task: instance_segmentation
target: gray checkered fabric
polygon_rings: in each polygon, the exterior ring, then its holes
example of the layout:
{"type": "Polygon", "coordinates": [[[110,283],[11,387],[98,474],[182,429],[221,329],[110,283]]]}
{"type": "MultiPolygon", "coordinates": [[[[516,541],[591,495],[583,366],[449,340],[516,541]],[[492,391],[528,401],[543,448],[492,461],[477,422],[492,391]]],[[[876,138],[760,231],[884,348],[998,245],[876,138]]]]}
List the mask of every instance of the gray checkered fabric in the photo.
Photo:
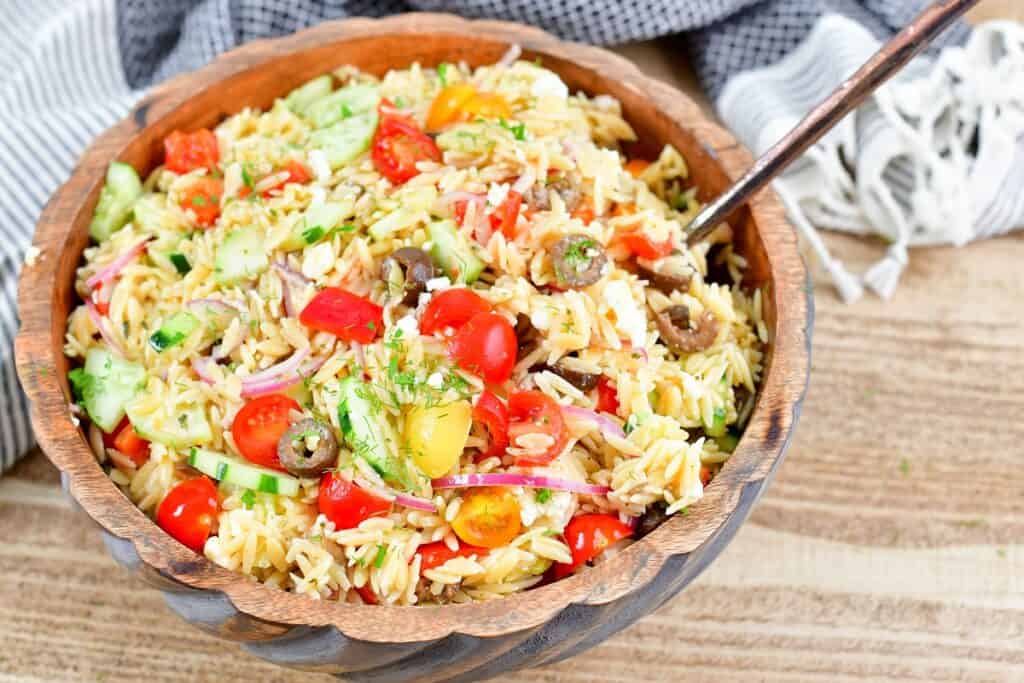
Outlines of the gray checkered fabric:
{"type": "MultiPolygon", "coordinates": [[[[490,17],[533,24],[571,40],[608,45],[681,33],[706,88],[715,97],[734,74],[774,63],[800,43],[824,12],[840,13],[861,22],[879,37],[889,35],[925,5],[924,0],[321,0],[5,0],[5,21],[0,24],[0,472],[32,445],[25,398],[16,382],[12,342],[17,328],[15,301],[17,276],[41,207],[66,177],[89,141],[124,115],[151,85],[178,73],[197,68],[223,52],[254,39],[284,35],[328,19],[421,10],[457,13],[469,17],[490,17]]],[[[960,40],[967,29],[959,27],[946,40],[960,40]]]]}

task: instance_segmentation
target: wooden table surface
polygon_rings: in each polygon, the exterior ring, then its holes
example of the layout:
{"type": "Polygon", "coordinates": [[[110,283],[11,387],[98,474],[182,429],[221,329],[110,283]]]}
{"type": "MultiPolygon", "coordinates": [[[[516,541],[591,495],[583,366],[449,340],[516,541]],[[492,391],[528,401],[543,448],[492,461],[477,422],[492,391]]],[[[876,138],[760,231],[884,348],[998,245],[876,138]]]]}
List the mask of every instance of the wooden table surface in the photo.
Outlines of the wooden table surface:
{"type": "MultiPolygon", "coordinates": [[[[916,250],[896,296],[887,304],[870,297],[851,307],[840,303],[828,286],[818,286],[812,386],[793,446],[775,481],[730,547],[698,580],[665,607],[587,654],[553,667],[508,676],[500,681],[842,681],[849,680],[1024,681],[1024,334],[1024,233],[964,248],[916,250]]],[[[183,624],[164,604],[160,595],[118,568],[106,555],[90,521],[72,510],[60,493],[57,473],[37,452],[0,482],[0,681],[329,681],[329,677],[279,669],[183,624]]],[[[677,72],[677,47],[663,43],[630,46],[621,50],[655,74],[692,90],[692,79],[677,72]]],[[[855,265],[867,264],[882,247],[832,235],[827,242],[855,265]]],[[[989,0],[974,17],[1024,16],[1019,0],[989,0]]]]}

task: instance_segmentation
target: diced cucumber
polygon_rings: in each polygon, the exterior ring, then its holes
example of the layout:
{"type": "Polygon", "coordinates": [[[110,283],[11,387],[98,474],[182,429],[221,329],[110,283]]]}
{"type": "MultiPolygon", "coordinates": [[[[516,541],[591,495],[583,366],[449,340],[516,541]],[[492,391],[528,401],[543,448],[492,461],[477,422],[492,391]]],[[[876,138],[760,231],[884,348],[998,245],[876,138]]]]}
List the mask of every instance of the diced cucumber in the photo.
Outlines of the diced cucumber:
{"type": "Polygon", "coordinates": [[[733,429],[729,429],[725,434],[715,439],[718,446],[719,450],[725,453],[733,453],[738,444],[740,437],[740,433],[733,429]]]}
{"type": "Polygon", "coordinates": [[[292,90],[285,98],[285,104],[293,112],[301,114],[313,103],[329,95],[333,87],[332,76],[324,75],[315,78],[292,90]]]}
{"type": "Polygon", "coordinates": [[[72,370],[68,375],[76,397],[94,423],[105,432],[111,433],[125,415],[125,407],[145,385],[145,370],[141,365],[118,357],[103,347],[92,347],[87,352],[84,367],[72,370]]]}
{"type": "Polygon", "coordinates": [[[453,220],[433,221],[429,226],[429,232],[432,243],[431,253],[434,259],[453,282],[473,283],[478,277],[485,267],[485,263],[475,256],[469,243],[465,236],[459,232],[453,220]]]}
{"type": "Polygon", "coordinates": [[[380,99],[377,86],[362,84],[354,84],[340,89],[323,97],[308,105],[302,114],[317,128],[324,129],[341,121],[375,110],[380,99]]]}
{"type": "Polygon", "coordinates": [[[160,443],[172,448],[185,448],[210,442],[213,437],[210,425],[202,408],[195,406],[176,411],[169,416],[165,411],[146,413],[141,412],[138,400],[127,404],[125,410],[136,432],[144,439],[160,443]]]}
{"type": "Polygon", "coordinates": [[[215,260],[216,280],[222,284],[233,284],[257,277],[269,267],[269,261],[260,230],[255,225],[238,229],[228,235],[218,249],[215,260]]]}
{"type": "Polygon", "coordinates": [[[103,242],[128,222],[131,215],[133,204],[142,194],[143,190],[139,176],[133,167],[125,163],[115,161],[109,165],[105,181],[89,230],[91,236],[98,242],[103,242]]]}
{"type": "Polygon", "coordinates": [[[383,431],[378,421],[381,408],[374,403],[373,389],[362,380],[354,375],[349,375],[339,382],[339,396],[338,415],[344,438],[355,454],[362,458],[382,476],[388,476],[392,469],[383,431]]]}
{"type": "Polygon", "coordinates": [[[314,131],[309,137],[310,148],[318,148],[322,150],[332,170],[336,170],[362,154],[369,148],[375,132],[378,118],[376,112],[372,110],[340,121],[329,127],[314,131]]]}
{"type": "Polygon", "coordinates": [[[279,247],[287,251],[293,251],[315,243],[322,239],[345,220],[353,215],[354,201],[350,199],[326,202],[308,208],[295,224],[290,234],[282,242],[279,247]]]}
{"type": "Polygon", "coordinates": [[[419,222],[429,219],[428,211],[438,198],[437,189],[432,186],[403,189],[394,198],[399,202],[399,207],[384,216],[369,227],[368,232],[374,239],[381,240],[398,231],[412,226],[419,222]]]}
{"type": "Polygon", "coordinates": [[[158,352],[162,352],[167,349],[180,344],[193,332],[199,327],[199,322],[195,315],[185,311],[180,311],[165,320],[159,329],[151,335],[149,342],[151,347],[158,352]]]}
{"type": "Polygon", "coordinates": [[[713,420],[711,424],[704,424],[704,430],[706,435],[713,438],[722,437],[726,432],[726,411],[724,407],[719,407],[714,410],[713,416],[713,420]]]}
{"type": "Polygon", "coordinates": [[[192,448],[188,460],[189,465],[214,479],[259,492],[291,496],[297,495],[299,491],[299,481],[295,477],[250,463],[216,452],[198,448],[192,448]]]}
{"type": "Polygon", "coordinates": [[[175,252],[168,255],[168,258],[179,274],[184,275],[191,271],[191,266],[188,260],[182,253],[175,252]]]}

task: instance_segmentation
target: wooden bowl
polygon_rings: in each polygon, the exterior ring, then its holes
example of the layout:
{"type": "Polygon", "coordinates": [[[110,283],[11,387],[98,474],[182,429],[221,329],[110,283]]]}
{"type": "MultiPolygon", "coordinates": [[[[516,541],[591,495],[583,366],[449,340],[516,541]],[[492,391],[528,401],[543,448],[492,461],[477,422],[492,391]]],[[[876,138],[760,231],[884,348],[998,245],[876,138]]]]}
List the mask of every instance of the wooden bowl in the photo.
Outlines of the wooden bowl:
{"type": "Polygon", "coordinates": [[[210,127],[245,107],[265,107],[297,85],[344,63],[378,74],[416,62],[429,66],[462,60],[474,66],[496,62],[513,42],[522,46],[526,60],[539,57],[574,90],[616,96],[641,139],[635,151],[653,158],[665,142],[675,145],[686,158],[703,200],[718,193],[751,162],[748,153],[681,93],[640,73],[632,64],[603,50],[560,41],[539,30],[509,23],[465,20],[437,14],[414,14],[379,20],[358,19],[327,23],[282,39],[255,42],[226,54],[207,67],[159,86],[124,120],[102,136],[86,151],[71,178],[53,197],[40,218],[34,242],[42,254],[36,265],[24,267],[18,301],[22,325],[16,344],[19,377],[31,400],[33,426],[43,450],[61,471],[67,490],[101,527],[114,558],[166,593],[167,603],[183,617],[208,632],[239,641],[259,657],[288,666],[343,674],[355,681],[481,680],[507,671],[559,661],[595,645],[664,603],[693,579],[731,539],[777,467],[789,442],[808,380],[811,307],[807,277],[794,235],[774,194],[765,192],[733,219],[737,247],[750,263],[745,285],[766,287],[764,313],[771,337],[759,399],[737,450],[686,517],[678,515],[610,561],[554,584],[494,601],[437,607],[392,607],[339,604],[275,590],[218,566],[170,538],[129,501],[103,473],[69,411],[68,363],[62,352],[66,320],[74,301],[73,276],[88,241],[87,229],[109,161],[117,158],[145,171],[162,161],[162,140],[171,130],[210,127]]]}

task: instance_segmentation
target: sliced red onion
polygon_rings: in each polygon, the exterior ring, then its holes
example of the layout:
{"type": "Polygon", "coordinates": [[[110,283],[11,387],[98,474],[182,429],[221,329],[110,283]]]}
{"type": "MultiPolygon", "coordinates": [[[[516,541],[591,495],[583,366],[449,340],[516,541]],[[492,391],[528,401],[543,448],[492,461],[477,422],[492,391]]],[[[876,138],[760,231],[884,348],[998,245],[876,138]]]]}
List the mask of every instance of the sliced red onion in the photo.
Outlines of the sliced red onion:
{"type": "Polygon", "coordinates": [[[440,196],[433,207],[440,212],[449,212],[453,211],[454,204],[461,201],[477,204],[481,214],[486,204],[486,198],[484,195],[461,190],[446,193],[440,196]]]}
{"type": "Polygon", "coordinates": [[[271,366],[263,370],[244,377],[242,378],[243,384],[257,384],[278,379],[282,376],[294,372],[302,361],[309,355],[310,351],[308,348],[296,351],[293,355],[286,360],[271,366]]]}
{"type": "Polygon", "coordinates": [[[111,300],[114,287],[113,282],[106,286],[108,283],[101,282],[96,289],[92,290],[91,297],[96,303],[101,303],[108,304],[111,300]]]}
{"type": "Polygon", "coordinates": [[[243,378],[241,395],[247,397],[258,396],[281,391],[302,381],[316,372],[327,361],[326,357],[310,360],[303,364],[296,370],[277,379],[259,382],[249,382],[243,378]]]}
{"type": "Polygon", "coordinates": [[[545,488],[582,494],[597,495],[607,495],[611,489],[606,486],[594,485],[571,480],[541,475],[517,473],[487,473],[483,474],[461,474],[432,480],[433,489],[446,489],[489,486],[519,486],[533,488],[545,488]]]}
{"type": "Polygon", "coordinates": [[[437,507],[432,501],[397,491],[385,485],[376,483],[365,477],[356,476],[351,480],[361,488],[370,492],[379,497],[402,506],[427,512],[437,512],[437,507]]]}
{"type": "Polygon", "coordinates": [[[290,178],[290,171],[281,171],[270,175],[259,180],[253,187],[253,191],[257,193],[262,193],[268,190],[273,189],[285,182],[290,178]]]}
{"type": "Polygon", "coordinates": [[[379,497],[388,501],[396,501],[397,494],[386,487],[375,484],[365,477],[360,476],[356,476],[351,479],[359,487],[379,497]]]}
{"type": "Polygon", "coordinates": [[[596,424],[603,434],[615,436],[619,438],[625,438],[626,436],[621,426],[608,416],[589,409],[573,406],[562,406],[562,412],[580,419],[590,421],[596,424]]]}
{"type": "Polygon", "coordinates": [[[499,67],[506,68],[510,67],[522,54],[522,48],[517,44],[512,44],[495,65],[499,67]]]}
{"type": "Polygon", "coordinates": [[[246,312],[244,306],[240,303],[210,298],[190,300],[186,305],[195,311],[203,311],[211,309],[216,311],[220,314],[230,315],[243,314],[246,312]]]}
{"type": "Polygon", "coordinates": [[[313,284],[312,280],[292,268],[284,260],[276,260],[273,265],[280,275],[297,286],[307,286],[313,284]]]}
{"type": "Polygon", "coordinates": [[[91,298],[87,298],[85,302],[88,315],[104,341],[115,353],[122,357],[126,356],[125,350],[113,335],[108,325],[109,319],[100,314],[91,298]]]}
{"type": "Polygon", "coordinates": [[[524,173],[516,181],[510,189],[522,195],[524,195],[532,187],[536,180],[536,174],[532,168],[528,167],[524,173]]]}
{"type": "Polygon", "coordinates": [[[95,274],[86,281],[86,286],[90,289],[94,289],[98,284],[112,280],[125,266],[141,254],[145,249],[150,237],[143,240],[118,257],[103,269],[95,274]]]}
{"type": "Polygon", "coordinates": [[[214,384],[216,380],[210,368],[218,364],[210,357],[194,357],[191,362],[191,366],[201,380],[209,384],[214,384]]]}
{"type": "Polygon", "coordinates": [[[296,303],[296,298],[294,289],[304,289],[313,283],[302,274],[292,269],[284,261],[275,261],[273,265],[281,280],[282,284],[282,297],[286,315],[295,319],[300,312],[296,303]]]}
{"type": "Polygon", "coordinates": [[[437,507],[432,501],[422,498],[401,493],[395,492],[395,502],[402,506],[426,512],[437,512],[437,507]]]}

